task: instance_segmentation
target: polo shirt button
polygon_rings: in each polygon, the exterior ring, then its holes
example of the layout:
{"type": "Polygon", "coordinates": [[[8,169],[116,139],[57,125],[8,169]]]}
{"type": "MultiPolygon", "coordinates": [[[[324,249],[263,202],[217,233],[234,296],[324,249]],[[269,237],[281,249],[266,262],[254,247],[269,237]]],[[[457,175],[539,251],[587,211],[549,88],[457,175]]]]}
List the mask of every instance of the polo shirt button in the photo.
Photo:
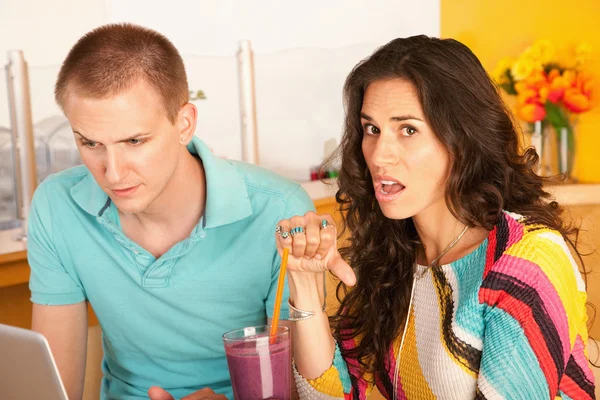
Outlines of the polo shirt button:
{"type": "Polygon", "coordinates": [[[201,233],[200,236],[201,239],[203,239],[207,236],[206,235],[205,233],[201,233]]]}
{"type": "Polygon", "coordinates": [[[139,253],[139,251],[137,250],[132,251],[134,252],[134,254],[138,255],[139,253]]]}

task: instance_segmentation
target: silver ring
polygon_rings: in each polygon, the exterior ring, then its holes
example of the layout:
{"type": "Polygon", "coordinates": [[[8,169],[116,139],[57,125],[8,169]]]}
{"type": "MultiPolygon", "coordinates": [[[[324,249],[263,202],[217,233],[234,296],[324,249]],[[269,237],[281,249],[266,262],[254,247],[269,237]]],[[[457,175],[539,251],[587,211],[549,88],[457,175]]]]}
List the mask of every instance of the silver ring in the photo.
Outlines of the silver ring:
{"type": "Polygon", "coordinates": [[[295,226],[290,232],[291,236],[293,236],[304,233],[304,228],[300,226],[295,226]]]}
{"type": "Polygon", "coordinates": [[[321,222],[320,227],[320,229],[325,229],[331,226],[327,220],[325,219],[324,218],[321,222]]]}
{"type": "Polygon", "coordinates": [[[282,239],[286,239],[290,236],[289,232],[285,231],[282,231],[281,233],[281,237],[282,239]]]}
{"type": "Polygon", "coordinates": [[[279,226],[276,226],[275,231],[277,234],[281,234],[282,229],[281,225],[277,225],[279,226]]]}

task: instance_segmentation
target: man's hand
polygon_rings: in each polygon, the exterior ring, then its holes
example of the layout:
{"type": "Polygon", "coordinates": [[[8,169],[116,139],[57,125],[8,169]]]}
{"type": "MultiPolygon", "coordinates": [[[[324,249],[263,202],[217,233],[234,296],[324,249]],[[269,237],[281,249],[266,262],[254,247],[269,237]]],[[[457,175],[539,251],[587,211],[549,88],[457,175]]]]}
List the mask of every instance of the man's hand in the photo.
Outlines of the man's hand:
{"type": "Polygon", "coordinates": [[[86,361],[86,353],[88,333],[87,305],[84,301],[76,304],[53,306],[47,306],[33,303],[32,312],[32,330],[42,333],[47,339],[49,344],[69,399],[81,399],[83,395],[86,361]]]}
{"type": "MultiPolygon", "coordinates": [[[[182,398],[181,400],[227,400],[226,396],[217,394],[212,390],[208,388],[205,388],[190,394],[182,398]]],[[[148,394],[150,400],[175,400],[173,396],[163,389],[156,386],[154,386],[149,389],[148,394]]]]}

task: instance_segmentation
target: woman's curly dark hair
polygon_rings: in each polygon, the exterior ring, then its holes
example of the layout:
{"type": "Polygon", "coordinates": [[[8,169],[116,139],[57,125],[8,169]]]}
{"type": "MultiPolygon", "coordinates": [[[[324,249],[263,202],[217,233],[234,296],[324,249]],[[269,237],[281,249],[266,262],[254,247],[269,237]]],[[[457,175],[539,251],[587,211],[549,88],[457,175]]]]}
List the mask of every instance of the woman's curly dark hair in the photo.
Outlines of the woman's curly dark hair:
{"type": "Polygon", "coordinates": [[[498,89],[471,50],[456,40],[420,36],[395,39],[377,50],[354,68],[346,80],[344,88],[345,121],[343,138],[337,152],[327,163],[340,158],[342,167],[338,178],[339,190],[336,195],[343,218],[343,233],[347,228],[351,235],[340,251],[357,273],[357,285],[350,290],[340,282],[337,293],[341,306],[331,320],[336,340],[359,339],[356,347],[342,350],[343,355],[358,359],[363,372],[372,373],[374,377],[385,375],[390,345],[399,334],[408,312],[413,270],[420,242],[412,219],[392,220],[383,215],[375,198],[372,180],[361,148],[363,133],[360,117],[364,93],[370,83],[380,79],[400,78],[411,82],[416,88],[427,122],[449,153],[452,161],[445,191],[446,202],[453,215],[464,224],[493,229],[504,209],[516,212],[558,231],[567,239],[577,234],[578,229],[567,226],[561,218],[562,209],[543,188],[543,179],[535,173],[538,157],[532,147],[521,153],[518,131],[512,115],[503,102],[498,89]]]}

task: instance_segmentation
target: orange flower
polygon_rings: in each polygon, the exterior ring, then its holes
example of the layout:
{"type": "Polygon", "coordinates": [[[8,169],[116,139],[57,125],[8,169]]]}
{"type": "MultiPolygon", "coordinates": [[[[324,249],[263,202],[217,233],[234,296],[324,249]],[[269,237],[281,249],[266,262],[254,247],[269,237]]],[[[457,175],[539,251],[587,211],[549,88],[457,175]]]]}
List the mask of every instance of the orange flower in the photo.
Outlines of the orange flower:
{"type": "Polygon", "coordinates": [[[547,100],[549,100],[554,103],[559,100],[553,100],[556,98],[557,94],[555,91],[551,91],[549,86],[547,85],[539,89],[539,97],[540,103],[544,104],[547,100]]]}
{"type": "Polygon", "coordinates": [[[568,85],[568,86],[572,86],[575,84],[577,75],[575,71],[570,69],[568,69],[563,72],[562,76],[566,81],[568,85]]]}
{"type": "Polygon", "coordinates": [[[566,89],[564,88],[556,88],[552,89],[549,89],[547,96],[547,99],[551,102],[555,104],[557,104],[563,97],[566,89]]]}
{"type": "Polygon", "coordinates": [[[542,71],[534,71],[531,75],[524,80],[528,86],[528,87],[533,88],[537,90],[547,85],[547,78],[546,74],[542,71]]]}
{"type": "Polygon", "coordinates": [[[520,81],[515,83],[515,90],[521,97],[525,96],[527,98],[535,97],[539,97],[539,91],[548,86],[547,78],[546,74],[542,71],[535,71],[530,75],[526,78],[520,81]]]}
{"type": "Polygon", "coordinates": [[[591,79],[589,80],[588,80],[582,85],[581,90],[584,95],[588,97],[591,97],[592,83],[593,83],[591,79]]]}
{"type": "Polygon", "coordinates": [[[570,86],[568,79],[560,75],[560,73],[556,74],[554,71],[559,72],[556,70],[552,70],[549,76],[550,85],[548,95],[548,100],[553,103],[557,103],[563,98],[565,90],[570,86]]]}
{"type": "Polygon", "coordinates": [[[526,89],[518,93],[517,98],[517,102],[518,106],[523,106],[526,104],[539,102],[539,92],[533,89],[526,89]]]}
{"type": "Polygon", "coordinates": [[[550,118],[556,118],[556,115],[547,116],[546,107],[552,112],[559,110],[580,113],[591,110],[592,76],[582,70],[585,62],[589,61],[590,49],[588,45],[583,44],[577,47],[574,51],[557,53],[550,42],[546,40],[538,40],[520,54],[516,61],[502,59],[498,66],[495,75],[498,81],[504,83],[504,87],[511,95],[516,93],[516,115],[522,120],[529,122],[534,122],[550,118]],[[514,85],[507,89],[509,83],[514,85]]]}
{"type": "Polygon", "coordinates": [[[514,84],[515,90],[518,93],[520,93],[529,89],[529,87],[526,81],[519,81],[514,84]]]}
{"type": "Polygon", "coordinates": [[[574,84],[574,86],[580,90],[585,96],[590,97],[591,93],[592,83],[591,75],[584,72],[579,72],[576,77],[574,84]]]}
{"type": "Polygon", "coordinates": [[[554,68],[548,74],[548,81],[551,82],[557,77],[561,76],[560,72],[558,69],[554,68]]]}
{"type": "Polygon", "coordinates": [[[584,94],[577,88],[568,88],[564,94],[563,102],[566,108],[575,113],[580,113],[590,110],[591,106],[590,98],[584,94]]]}
{"type": "Polygon", "coordinates": [[[546,110],[541,104],[537,103],[527,103],[522,106],[517,108],[517,116],[521,119],[527,122],[534,122],[539,121],[544,119],[546,115],[546,110]]]}

